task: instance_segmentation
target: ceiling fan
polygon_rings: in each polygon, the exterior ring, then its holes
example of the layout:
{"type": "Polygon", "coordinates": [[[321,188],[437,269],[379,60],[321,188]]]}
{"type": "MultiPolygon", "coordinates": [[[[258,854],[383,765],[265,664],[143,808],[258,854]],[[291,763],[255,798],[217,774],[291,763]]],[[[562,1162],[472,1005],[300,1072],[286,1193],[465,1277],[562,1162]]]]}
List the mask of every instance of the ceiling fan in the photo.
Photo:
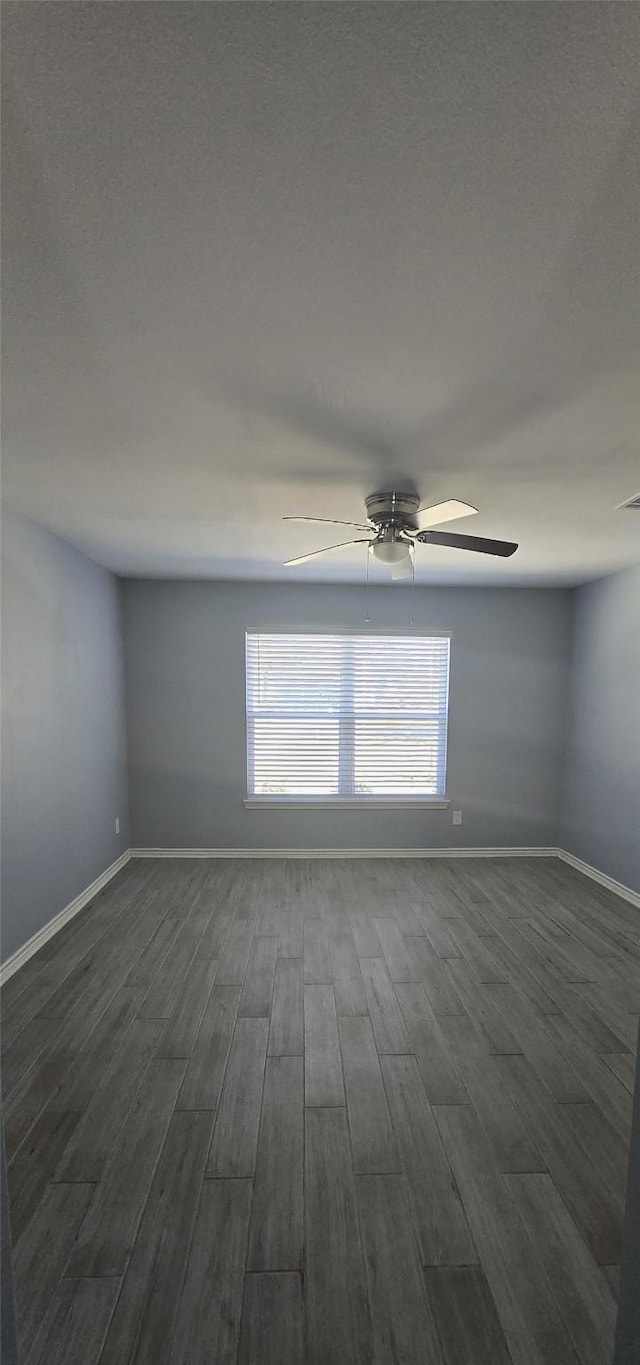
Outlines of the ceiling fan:
{"type": "Polygon", "coordinates": [[[379,561],[392,567],[392,578],[408,576],[412,570],[412,557],[416,544],[430,544],[479,552],[505,558],[514,554],[518,547],[516,543],[456,533],[431,530],[436,525],[476,513],[478,509],[454,498],[432,506],[421,506],[419,496],[410,492],[379,492],[365,499],[367,525],[328,518],[285,516],[282,520],[344,525],[370,533],[366,536],[334,545],[285,561],[285,566],[293,567],[331,550],[351,545],[364,543],[379,561]]]}

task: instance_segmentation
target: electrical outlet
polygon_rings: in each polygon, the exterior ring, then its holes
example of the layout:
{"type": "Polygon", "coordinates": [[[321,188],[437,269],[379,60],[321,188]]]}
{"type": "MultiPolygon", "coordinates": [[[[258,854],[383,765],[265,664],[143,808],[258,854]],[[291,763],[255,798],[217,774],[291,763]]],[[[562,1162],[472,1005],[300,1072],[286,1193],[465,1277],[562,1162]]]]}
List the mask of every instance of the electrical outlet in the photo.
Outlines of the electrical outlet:
{"type": "Polygon", "coordinates": [[[454,810],[452,813],[452,821],[453,825],[462,825],[462,810],[454,810]]]}
{"type": "Polygon", "coordinates": [[[119,835],[120,831],[120,822],[119,817],[116,817],[115,822],[115,831],[116,835],[119,835]]]}

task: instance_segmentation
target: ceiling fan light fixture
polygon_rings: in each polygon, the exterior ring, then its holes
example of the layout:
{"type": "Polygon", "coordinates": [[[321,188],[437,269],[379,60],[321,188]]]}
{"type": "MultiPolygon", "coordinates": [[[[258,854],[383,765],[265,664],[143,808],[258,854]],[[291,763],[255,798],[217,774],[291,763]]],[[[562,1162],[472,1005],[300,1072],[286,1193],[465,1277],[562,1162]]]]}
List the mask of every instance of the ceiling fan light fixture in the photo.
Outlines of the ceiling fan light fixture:
{"type": "MultiPolygon", "coordinates": [[[[439,523],[475,513],[477,508],[454,499],[420,509],[418,494],[391,491],[373,494],[365,500],[368,524],[337,521],[333,524],[369,531],[367,538],[360,537],[299,556],[285,562],[286,566],[296,566],[331,551],[364,543],[379,562],[391,568],[393,578],[401,578],[413,573],[413,558],[416,546],[425,545],[447,547],[508,558],[518,550],[518,543],[431,529],[439,523]],[[421,525],[426,519],[427,526],[421,525]]],[[[331,523],[331,519],[310,517],[286,517],[285,520],[331,523]]]]}
{"type": "Polygon", "coordinates": [[[373,543],[371,548],[374,556],[381,562],[387,565],[392,565],[400,563],[409,556],[411,547],[410,542],[399,540],[378,540],[373,543]]]}

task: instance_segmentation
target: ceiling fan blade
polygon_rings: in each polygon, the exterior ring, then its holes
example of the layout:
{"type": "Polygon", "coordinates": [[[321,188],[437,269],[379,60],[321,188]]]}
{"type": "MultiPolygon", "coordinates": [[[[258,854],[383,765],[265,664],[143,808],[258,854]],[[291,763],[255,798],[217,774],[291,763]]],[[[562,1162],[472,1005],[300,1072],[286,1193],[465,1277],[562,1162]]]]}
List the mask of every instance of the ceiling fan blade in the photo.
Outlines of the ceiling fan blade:
{"type": "Polygon", "coordinates": [[[482,537],[471,536],[462,534],[425,530],[417,533],[416,540],[424,544],[431,544],[479,552],[506,558],[514,554],[518,547],[516,543],[482,537]]]}
{"type": "Polygon", "coordinates": [[[305,517],[283,516],[282,519],[297,522],[318,522],[326,524],[336,524],[348,526],[363,530],[371,530],[370,526],[364,524],[354,523],[347,521],[326,518],[312,517],[305,517]]]}
{"type": "Polygon", "coordinates": [[[363,538],[326,547],[320,550],[306,554],[284,562],[284,567],[291,567],[305,562],[317,556],[334,549],[364,543],[369,543],[368,539],[363,538]]]}
{"type": "Polygon", "coordinates": [[[451,499],[432,506],[423,506],[418,510],[417,519],[420,529],[425,528],[477,513],[478,509],[471,505],[455,499],[451,499]]]}

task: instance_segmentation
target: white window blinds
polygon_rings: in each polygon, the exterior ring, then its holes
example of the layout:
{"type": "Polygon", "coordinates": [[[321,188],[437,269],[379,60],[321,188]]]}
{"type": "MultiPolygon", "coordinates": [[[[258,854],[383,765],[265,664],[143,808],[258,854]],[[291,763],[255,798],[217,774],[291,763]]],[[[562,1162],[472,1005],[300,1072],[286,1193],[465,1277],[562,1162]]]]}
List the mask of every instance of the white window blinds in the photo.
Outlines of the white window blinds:
{"type": "Polygon", "coordinates": [[[368,634],[246,634],[248,796],[340,798],[445,796],[450,638],[368,634]]]}

